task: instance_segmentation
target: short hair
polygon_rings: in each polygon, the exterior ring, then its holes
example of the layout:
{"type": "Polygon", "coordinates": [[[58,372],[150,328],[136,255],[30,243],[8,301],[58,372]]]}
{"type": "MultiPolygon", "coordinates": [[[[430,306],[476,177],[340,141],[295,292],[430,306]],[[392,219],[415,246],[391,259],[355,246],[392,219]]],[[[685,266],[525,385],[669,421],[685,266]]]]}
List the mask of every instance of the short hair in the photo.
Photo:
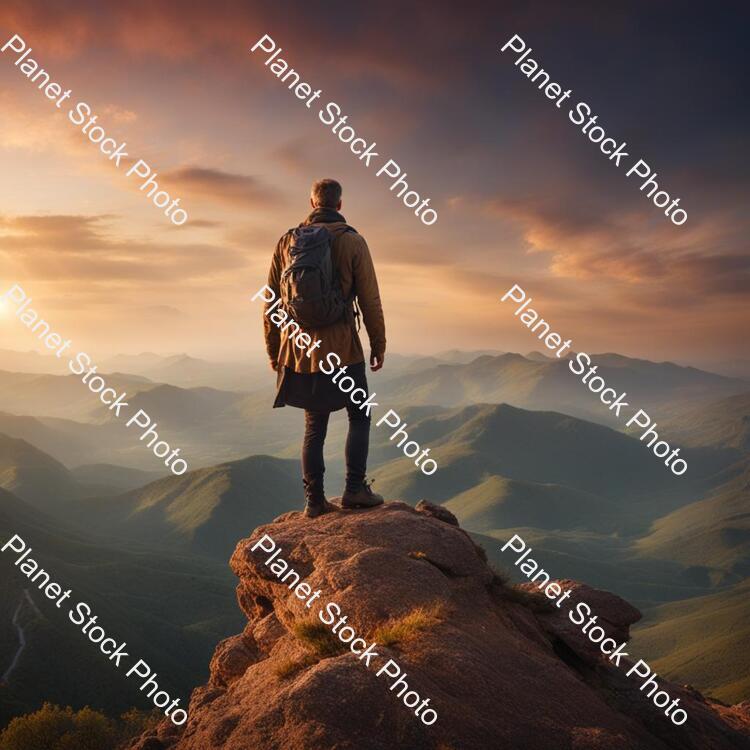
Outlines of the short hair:
{"type": "Polygon", "coordinates": [[[342,186],[338,181],[328,178],[324,178],[314,182],[311,189],[311,198],[315,207],[319,207],[336,208],[341,200],[342,192],[342,186]]]}

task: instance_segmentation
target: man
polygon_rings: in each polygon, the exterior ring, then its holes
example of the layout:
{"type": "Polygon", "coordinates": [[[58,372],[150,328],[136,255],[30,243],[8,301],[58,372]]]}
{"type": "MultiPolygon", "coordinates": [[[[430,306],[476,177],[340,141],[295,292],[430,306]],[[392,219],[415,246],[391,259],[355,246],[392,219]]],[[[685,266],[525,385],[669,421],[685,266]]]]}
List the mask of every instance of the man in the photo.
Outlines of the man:
{"type": "Polygon", "coordinates": [[[374,507],[384,502],[365,480],[371,419],[360,393],[368,394],[364,351],[357,331],[355,307],[357,301],[369,338],[371,351],[369,359],[373,373],[383,367],[386,343],[384,319],[376,276],[370,252],[364,238],[348,225],[340,212],[342,204],[342,186],[334,179],[323,179],[313,183],[310,200],[312,211],[298,229],[287,232],[278,242],[269,271],[268,286],[286,303],[284,308],[316,345],[306,351],[293,343],[294,327],[276,325],[265,312],[272,303],[266,303],[263,316],[266,347],[272,370],[277,371],[277,394],[274,407],[292,406],[305,409],[305,432],[302,450],[302,465],[307,517],[314,518],[329,510],[324,491],[324,443],[331,411],[347,408],[349,424],[345,451],[346,465],[346,486],[342,498],[343,508],[374,507]],[[331,296],[339,302],[333,309],[337,319],[322,326],[308,325],[292,312],[296,301],[311,296],[289,292],[289,278],[295,278],[303,284],[307,267],[296,278],[294,265],[307,236],[324,237],[326,255],[319,267],[324,268],[329,256],[328,270],[332,275],[331,296]],[[348,390],[352,397],[357,392],[359,405],[333,381],[332,362],[336,362],[336,355],[347,376],[353,379],[355,388],[348,390]],[[314,232],[315,227],[324,227],[328,232],[314,232]]]}

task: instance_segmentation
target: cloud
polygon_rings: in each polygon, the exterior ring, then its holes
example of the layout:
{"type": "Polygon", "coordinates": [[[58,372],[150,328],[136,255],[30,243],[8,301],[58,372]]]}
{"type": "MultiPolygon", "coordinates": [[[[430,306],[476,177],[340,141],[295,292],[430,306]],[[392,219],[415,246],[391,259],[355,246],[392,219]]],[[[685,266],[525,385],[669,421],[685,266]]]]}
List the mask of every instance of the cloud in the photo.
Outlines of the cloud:
{"type": "MultiPolygon", "coordinates": [[[[179,230],[191,229],[209,229],[223,227],[222,222],[203,219],[195,219],[191,218],[190,221],[184,224],[174,227],[179,230]]],[[[168,227],[166,231],[171,231],[172,227],[168,227]]]]}
{"type": "Polygon", "coordinates": [[[189,318],[181,309],[168,305],[150,305],[142,308],[143,315],[151,317],[152,316],[157,316],[164,319],[177,320],[184,320],[189,318]]]}
{"type": "Polygon", "coordinates": [[[747,101],[731,94],[739,85],[744,38],[733,14],[681,13],[678,18],[646,2],[615,10],[588,2],[572,7],[545,3],[532,9],[517,0],[502,4],[338,4],[321,24],[319,7],[234,0],[211,5],[139,0],[110,4],[87,0],[7,0],[0,4],[0,27],[22,34],[40,60],[95,106],[107,130],[158,169],[167,189],[190,199],[191,220],[177,232],[126,193],[137,191],[59,111],[49,114],[37,92],[19,83],[9,55],[1,56],[0,145],[9,147],[8,210],[18,214],[50,209],[50,215],[0,217],[0,265],[32,272],[77,300],[94,291],[127,290],[135,304],[167,304],[190,310],[182,295],[238,288],[251,274],[262,276],[279,233],[303,217],[307,180],[334,170],[346,181],[345,213],[370,243],[391,315],[401,315],[401,330],[442,330],[439,320],[452,323],[456,342],[483,329],[474,319],[479,304],[488,326],[496,315],[498,294],[516,280],[553,311],[569,312],[567,323],[617,336],[611,347],[664,321],[675,329],[659,333],[658,346],[711,347],[724,330],[741,319],[740,294],[748,288],[745,205],[748,194],[740,151],[747,128],[747,101]],[[356,130],[408,169],[410,181],[441,210],[440,224],[428,231],[315,120],[294,109],[297,104],[249,48],[265,32],[277,40],[289,62],[348,113],[356,130]],[[515,31],[524,36],[550,71],[595,109],[610,132],[652,165],[691,213],[687,226],[675,229],[599,151],[497,49],[515,31]],[[626,55],[636,31],[644,41],[641,56],[626,55]],[[293,209],[279,198],[295,193],[299,202],[293,209]],[[455,306],[471,300],[465,315],[454,316],[455,306]],[[430,314],[414,313],[416,295],[430,314]],[[678,320],[666,314],[668,306],[681,312],[678,320]]]}
{"type": "Polygon", "coordinates": [[[585,280],[616,281],[637,286],[662,288],[671,298],[705,293],[731,295],[750,291],[750,259],[743,245],[737,243],[735,217],[719,213],[678,228],[649,205],[642,211],[624,212],[588,213],[585,206],[574,210],[563,203],[553,206],[536,199],[498,198],[487,202],[486,207],[490,212],[520,225],[529,253],[548,253],[551,257],[549,268],[554,275],[585,280]]]}
{"type": "Polygon", "coordinates": [[[151,284],[156,282],[205,281],[235,274],[237,269],[247,266],[242,253],[228,247],[202,243],[183,244],[129,239],[117,232],[116,217],[106,215],[84,216],[51,215],[47,216],[0,216],[0,254],[5,264],[41,280],[58,279],[72,281],[151,284]]]}
{"type": "Polygon", "coordinates": [[[0,110],[4,115],[0,119],[0,148],[21,149],[34,152],[53,151],[63,151],[68,154],[82,155],[89,150],[90,145],[65,121],[63,111],[53,108],[47,113],[37,111],[33,106],[28,106],[28,97],[24,102],[23,95],[9,90],[0,91],[0,110]]]}
{"type": "Polygon", "coordinates": [[[59,215],[48,215],[44,216],[0,216],[0,229],[5,231],[0,237],[6,249],[15,249],[32,248],[36,246],[56,245],[59,250],[69,250],[76,252],[100,247],[104,238],[100,233],[112,217],[107,215],[91,216],[59,215]]]}
{"type": "MultiPolygon", "coordinates": [[[[206,64],[219,64],[228,69],[239,59],[247,59],[251,45],[267,33],[283,46],[292,42],[295,56],[319,58],[321,46],[326,50],[326,67],[330,74],[355,80],[365,75],[373,75],[392,84],[429,87],[440,85],[423,65],[423,53],[409,43],[412,29],[392,27],[393,9],[373,7],[342,8],[321,26],[318,7],[298,4],[294,11],[294,27],[306,29],[315,28],[316,34],[302,34],[291,28],[288,8],[280,5],[235,1],[209,5],[186,4],[171,0],[155,3],[145,0],[131,0],[126,4],[103,5],[89,0],[61,4],[52,0],[40,0],[32,4],[21,0],[6,0],[0,8],[0,27],[15,30],[31,45],[44,51],[48,57],[68,59],[84,50],[98,48],[110,55],[120,53],[133,58],[155,57],[170,61],[203,58],[206,64]],[[344,26],[348,27],[348,33],[340,33],[344,26]]],[[[423,42],[433,47],[436,54],[456,41],[450,24],[440,25],[438,17],[448,12],[432,5],[429,9],[414,9],[411,13],[415,26],[430,26],[430,34],[423,35],[423,42]]]]}
{"type": "Polygon", "coordinates": [[[138,118],[137,113],[110,103],[102,109],[102,113],[108,121],[114,122],[118,124],[127,124],[135,122],[138,118]]]}
{"type": "Polygon", "coordinates": [[[64,59],[72,57],[89,43],[96,30],[92,15],[95,10],[93,4],[76,7],[74,3],[59,4],[51,0],[44,0],[38,3],[28,3],[21,0],[6,0],[0,9],[0,27],[10,30],[8,39],[15,33],[22,37],[29,46],[43,45],[45,54],[52,57],[64,59]]]}
{"type": "Polygon", "coordinates": [[[215,169],[196,167],[186,167],[166,172],[162,175],[167,182],[186,194],[224,204],[249,208],[265,207],[279,202],[280,196],[277,190],[263,183],[255,177],[227,172],[215,169]]]}

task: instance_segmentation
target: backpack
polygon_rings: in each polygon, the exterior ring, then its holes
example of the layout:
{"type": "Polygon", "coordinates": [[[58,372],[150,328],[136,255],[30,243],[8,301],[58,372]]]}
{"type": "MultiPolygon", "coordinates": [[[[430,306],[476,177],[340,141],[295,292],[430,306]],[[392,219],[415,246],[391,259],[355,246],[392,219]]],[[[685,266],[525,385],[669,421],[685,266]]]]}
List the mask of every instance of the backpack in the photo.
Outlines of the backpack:
{"type": "Polygon", "coordinates": [[[280,294],[283,307],[300,326],[314,328],[324,327],[337,322],[351,312],[353,297],[344,299],[340,281],[332,260],[331,247],[335,237],[347,232],[357,232],[349,225],[335,234],[322,225],[302,225],[289,231],[288,259],[280,278],[280,294]]]}

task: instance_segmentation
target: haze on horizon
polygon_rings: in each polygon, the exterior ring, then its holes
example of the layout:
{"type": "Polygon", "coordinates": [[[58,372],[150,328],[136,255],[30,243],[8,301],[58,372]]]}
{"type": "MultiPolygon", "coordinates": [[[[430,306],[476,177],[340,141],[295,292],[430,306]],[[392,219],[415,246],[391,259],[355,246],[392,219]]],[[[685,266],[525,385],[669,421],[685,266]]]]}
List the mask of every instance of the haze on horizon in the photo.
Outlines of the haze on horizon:
{"type": "MultiPolygon", "coordinates": [[[[467,7],[465,30],[456,29],[443,7],[401,9],[403,24],[393,29],[388,8],[342,7],[347,26],[360,31],[341,36],[336,23],[317,25],[314,10],[302,6],[292,14],[260,3],[228,3],[216,8],[130,3],[125,7],[10,1],[0,9],[1,47],[15,32],[25,38],[42,67],[100,115],[102,127],[159,171],[158,181],[190,211],[189,223],[177,229],[137,191],[137,184],[102,158],[96,147],[19,72],[9,51],[0,56],[0,152],[5,172],[0,187],[0,294],[15,282],[25,287],[41,317],[97,360],[119,353],[174,352],[236,361],[262,354],[260,311],[249,299],[262,284],[278,236],[306,216],[308,184],[318,176],[335,176],[344,183],[344,215],[369,241],[379,275],[391,352],[429,354],[454,348],[529,352],[543,347],[499,299],[516,282],[528,291],[538,312],[577,349],[704,365],[745,357],[748,276],[746,171],[737,156],[748,128],[747,102],[733,95],[740,83],[742,37],[730,18],[699,18],[686,9],[668,23],[639,27],[641,9],[563,8],[550,4],[533,17],[519,4],[467,7]],[[675,228],[537,91],[497,49],[516,32],[525,36],[546,68],[598,113],[608,132],[648,160],[689,210],[688,224],[675,228]],[[306,111],[248,48],[266,33],[277,39],[290,63],[349,114],[352,127],[402,164],[414,186],[440,211],[437,225],[425,227],[317,119],[317,110],[306,111]],[[637,25],[643,44],[634,51],[629,36],[637,25]]],[[[34,337],[6,310],[0,310],[0,349],[35,349],[34,337]]],[[[650,18],[669,12],[649,7],[650,18]]]]}

